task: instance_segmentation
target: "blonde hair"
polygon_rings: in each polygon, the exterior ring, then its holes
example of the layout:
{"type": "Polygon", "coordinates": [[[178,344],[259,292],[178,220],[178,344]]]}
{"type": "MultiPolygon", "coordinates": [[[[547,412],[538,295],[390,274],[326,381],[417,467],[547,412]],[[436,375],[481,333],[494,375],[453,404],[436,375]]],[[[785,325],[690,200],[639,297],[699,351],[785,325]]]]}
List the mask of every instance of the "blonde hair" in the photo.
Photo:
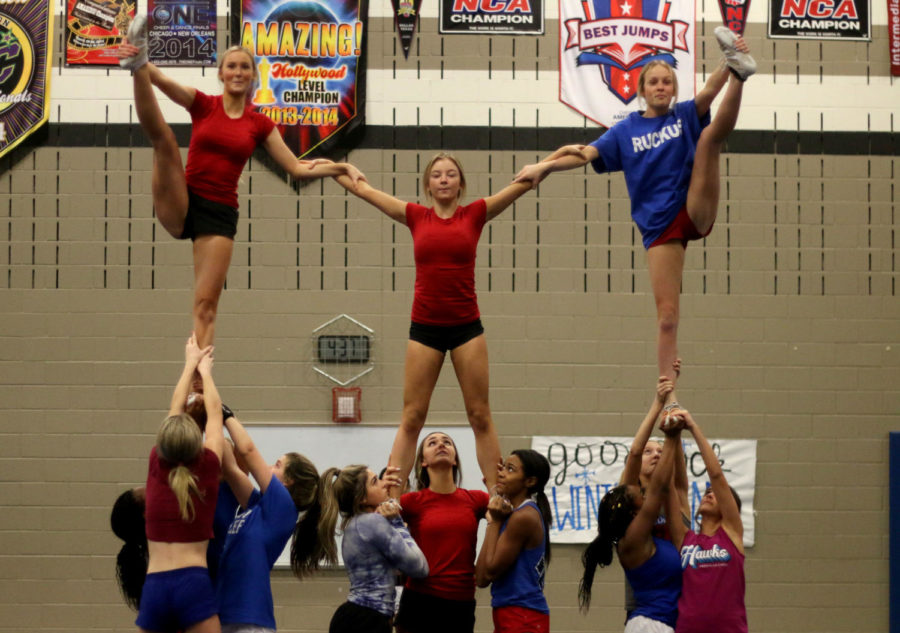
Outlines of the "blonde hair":
{"type": "Polygon", "coordinates": [[[295,538],[292,543],[290,559],[292,570],[299,579],[317,569],[322,562],[337,564],[337,549],[335,537],[338,515],[344,517],[340,529],[344,529],[352,517],[363,512],[363,507],[367,493],[366,484],[368,467],[364,465],[351,465],[342,469],[333,467],[326,470],[319,479],[316,502],[311,505],[295,531],[295,537],[304,534],[305,538],[295,538]]]}
{"type": "Polygon", "coordinates": [[[659,66],[666,68],[670,73],[673,83],[673,97],[677,102],[678,94],[678,82],[677,75],[674,68],[667,62],[663,60],[652,60],[642,67],[638,80],[638,95],[641,100],[643,100],[644,89],[646,77],[650,69],[659,66]]]}
{"type": "Polygon", "coordinates": [[[168,483],[177,500],[181,517],[185,521],[192,521],[195,515],[192,494],[202,498],[202,494],[197,483],[197,478],[186,465],[197,458],[203,447],[202,434],[198,425],[188,413],[183,413],[165,418],[157,434],[156,446],[159,457],[174,466],[168,475],[168,483]]]}
{"type": "Polygon", "coordinates": [[[440,152],[431,158],[429,162],[426,166],[423,172],[422,179],[423,190],[427,199],[431,199],[432,195],[428,187],[430,174],[435,164],[440,160],[448,160],[454,163],[459,173],[460,181],[460,190],[457,198],[463,198],[466,188],[466,182],[463,168],[460,161],[453,154],[446,152],[440,152]]]}
{"type": "Polygon", "coordinates": [[[242,52],[247,55],[250,60],[253,73],[253,80],[247,90],[247,100],[249,101],[254,88],[258,85],[259,79],[259,73],[255,57],[251,51],[245,47],[238,45],[233,45],[224,51],[220,57],[217,64],[218,74],[222,72],[225,60],[230,53],[237,52],[242,52]]]}

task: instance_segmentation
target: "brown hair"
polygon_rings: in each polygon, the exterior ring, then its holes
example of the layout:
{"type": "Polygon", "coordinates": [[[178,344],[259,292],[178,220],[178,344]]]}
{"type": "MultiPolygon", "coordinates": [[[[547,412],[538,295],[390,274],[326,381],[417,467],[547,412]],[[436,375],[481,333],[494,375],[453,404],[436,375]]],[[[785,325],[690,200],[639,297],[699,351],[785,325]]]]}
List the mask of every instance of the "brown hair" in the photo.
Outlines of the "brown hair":
{"type": "Polygon", "coordinates": [[[672,78],[674,91],[673,92],[673,97],[677,102],[678,94],[678,82],[677,75],[674,68],[667,62],[663,60],[652,60],[642,67],[638,80],[638,94],[639,98],[643,99],[644,88],[645,84],[646,76],[649,70],[657,66],[661,66],[667,69],[670,73],[672,78]]]}
{"type": "Polygon", "coordinates": [[[429,487],[430,483],[430,477],[427,468],[422,466],[424,454],[424,445],[428,438],[436,433],[441,433],[449,438],[456,454],[456,463],[453,467],[453,478],[454,482],[457,486],[461,486],[462,476],[459,453],[456,444],[450,436],[440,431],[437,431],[427,434],[420,443],[416,453],[414,470],[416,486],[416,490],[420,491],[429,487]]]}
{"type": "Polygon", "coordinates": [[[159,457],[174,466],[168,475],[168,484],[174,493],[179,506],[180,514],[184,521],[192,521],[194,517],[194,508],[192,494],[201,497],[201,492],[197,484],[197,478],[186,465],[196,459],[201,452],[203,445],[202,433],[194,419],[186,413],[166,417],[157,434],[156,446],[159,457]]]}
{"type": "Polygon", "coordinates": [[[335,531],[338,515],[343,517],[342,530],[353,516],[362,513],[367,491],[366,486],[368,467],[363,465],[351,465],[342,469],[330,468],[324,472],[318,482],[315,500],[297,526],[292,544],[290,557],[292,570],[297,577],[301,578],[317,569],[323,561],[330,564],[337,564],[337,548],[335,538],[335,531]]]}
{"type": "Polygon", "coordinates": [[[460,179],[460,190],[458,198],[463,198],[466,188],[466,182],[463,168],[459,160],[453,154],[446,152],[440,152],[431,158],[423,171],[422,180],[423,190],[427,199],[431,200],[432,196],[428,186],[430,174],[435,164],[440,160],[448,160],[454,163],[459,173],[460,179]]]}

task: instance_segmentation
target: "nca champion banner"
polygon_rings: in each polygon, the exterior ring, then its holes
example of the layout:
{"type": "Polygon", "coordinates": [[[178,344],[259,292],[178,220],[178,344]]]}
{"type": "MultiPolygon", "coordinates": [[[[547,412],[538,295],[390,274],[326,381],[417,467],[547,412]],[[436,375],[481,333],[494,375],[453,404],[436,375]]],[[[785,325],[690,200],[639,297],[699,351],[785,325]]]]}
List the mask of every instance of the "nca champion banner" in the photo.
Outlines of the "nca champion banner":
{"type": "Polygon", "coordinates": [[[241,4],[232,10],[237,22],[233,40],[254,53],[258,64],[259,84],[252,96],[252,103],[278,125],[287,144],[298,157],[325,156],[342,157],[357,143],[364,129],[365,101],[365,44],[368,0],[242,0],[241,4]]]}
{"type": "Polygon", "coordinates": [[[490,32],[498,34],[544,34],[543,0],[440,0],[439,33],[459,33],[490,32]]]}
{"type": "Polygon", "coordinates": [[[871,40],[870,0],[770,0],[769,11],[768,36],[774,38],[811,39],[871,40]]]}
{"type": "Polygon", "coordinates": [[[559,26],[560,101],[601,125],[609,128],[633,111],[640,109],[637,89],[640,70],[651,60],[663,60],[675,67],[682,99],[692,98],[695,82],[694,1],[688,0],[559,0],[559,26]]]}
{"type": "MultiPolygon", "coordinates": [[[[553,516],[550,532],[551,543],[590,543],[597,534],[597,521],[599,502],[608,491],[617,486],[633,439],[629,437],[534,436],[531,448],[546,456],[551,466],[550,479],[545,489],[553,516]]],[[[753,440],[709,440],[718,458],[728,483],[736,490],[741,498],[745,546],[751,546],[755,543],[754,503],[757,442],[753,440]]],[[[682,433],[682,440],[689,483],[689,499],[693,528],[697,529],[696,511],[708,484],[704,462],[690,434],[682,433]]]]}
{"type": "Polygon", "coordinates": [[[54,5],[47,0],[26,0],[15,3],[0,3],[0,156],[5,155],[49,119],[50,107],[49,86],[52,52],[53,16],[54,5]]]}

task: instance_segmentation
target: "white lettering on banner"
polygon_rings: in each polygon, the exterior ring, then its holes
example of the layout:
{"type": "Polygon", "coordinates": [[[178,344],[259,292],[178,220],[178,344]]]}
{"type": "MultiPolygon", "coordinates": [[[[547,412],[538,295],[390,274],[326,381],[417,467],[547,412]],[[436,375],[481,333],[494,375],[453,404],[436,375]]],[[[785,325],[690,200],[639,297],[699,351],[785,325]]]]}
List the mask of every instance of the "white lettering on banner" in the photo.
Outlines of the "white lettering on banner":
{"type": "MultiPolygon", "coordinates": [[[[551,543],[588,543],[597,535],[597,514],[601,498],[618,483],[633,438],[627,437],[606,437],[534,436],[531,447],[546,457],[551,465],[551,476],[545,491],[548,498],[553,516],[550,532],[551,543]]],[[[755,539],[753,510],[757,440],[709,440],[729,483],[741,496],[745,546],[752,546],[755,539]]],[[[706,490],[708,479],[704,462],[690,435],[683,435],[682,440],[689,483],[690,516],[694,516],[706,490]]],[[[640,141],[652,144],[653,139],[640,141]]]]}
{"type": "Polygon", "coordinates": [[[780,19],[778,22],[779,27],[786,29],[813,30],[832,30],[836,29],[861,31],[861,25],[859,22],[826,20],[811,20],[789,19],[780,19]]]}

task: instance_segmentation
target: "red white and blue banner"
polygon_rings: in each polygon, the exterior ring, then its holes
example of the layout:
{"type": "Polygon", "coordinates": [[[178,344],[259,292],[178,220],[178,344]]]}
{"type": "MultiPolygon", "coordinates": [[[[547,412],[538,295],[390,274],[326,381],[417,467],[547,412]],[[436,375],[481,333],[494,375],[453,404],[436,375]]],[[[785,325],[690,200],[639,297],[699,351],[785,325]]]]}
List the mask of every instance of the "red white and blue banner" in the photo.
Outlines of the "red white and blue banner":
{"type": "Polygon", "coordinates": [[[252,103],[278,126],[287,144],[298,157],[328,156],[334,158],[344,155],[357,144],[364,128],[365,104],[365,43],[368,8],[367,0],[243,0],[232,10],[235,18],[233,41],[252,51],[258,64],[259,84],[252,96],[252,103]]]}
{"type": "Polygon", "coordinates": [[[49,119],[49,83],[51,67],[54,4],[49,0],[25,0],[17,3],[0,3],[0,156],[4,155],[15,147],[49,119]]]}
{"type": "Polygon", "coordinates": [[[543,0],[440,0],[439,33],[477,33],[486,32],[511,35],[522,34],[538,35],[544,33],[544,19],[543,0]]]}
{"type": "MultiPolygon", "coordinates": [[[[534,436],[530,447],[545,456],[551,465],[550,479],[545,489],[553,517],[550,533],[551,543],[589,543],[597,534],[597,519],[600,500],[611,489],[617,487],[633,438],[627,437],[534,436]]],[[[744,546],[752,546],[755,541],[754,503],[757,454],[757,441],[736,439],[722,440],[709,439],[728,482],[738,493],[742,501],[741,517],[744,525],[744,546]]],[[[690,434],[683,433],[682,440],[689,484],[688,496],[693,529],[697,528],[696,511],[706,489],[708,478],[703,460],[690,434]]]]}
{"type": "Polygon", "coordinates": [[[147,11],[149,19],[148,40],[148,50],[149,60],[158,66],[216,66],[216,51],[217,17],[215,0],[147,0],[147,11]]]}
{"type": "Polygon", "coordinates": [[[695,9],[693,0],[559,0],[559,26],[560,101],[604,127],[610,127],[640,107],[637,93],[638,77],[643,66],[653,60],[663,60],[675,67],[682,100],[692,97],[695,83],[695,9]]]}
{"type": "Polygon", "coordinates": [[[829,40],[833,39],[846,40],[871,40],[871,19],[870,0],[770,0],[769,9],[768,36],[774,38],[829,40]]]}
{"type": "Polygon", "coordinates": [[[723,24],[736,33],[743,35],[746,25],[750,4],[750,0],[718,0],[720,11],[722,18],[723,24]]]}

